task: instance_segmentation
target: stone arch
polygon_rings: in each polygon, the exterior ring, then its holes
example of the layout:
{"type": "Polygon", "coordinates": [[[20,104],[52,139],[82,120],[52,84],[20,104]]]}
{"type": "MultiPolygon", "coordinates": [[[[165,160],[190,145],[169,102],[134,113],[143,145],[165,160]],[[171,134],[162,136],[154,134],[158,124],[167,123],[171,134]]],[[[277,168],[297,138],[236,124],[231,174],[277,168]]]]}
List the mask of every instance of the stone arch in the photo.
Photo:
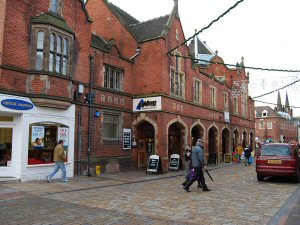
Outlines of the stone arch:
{"type": "Polygon", "coordinates": [[[242,133],[242,147],[245,148],[248,143],[248,133],[246,129],[244,129],[242,133]]]}
{"type": "Polygon", "coordinates": [[[240,143],[240,138],[239,134],[240,134],[239,130],[236,126],[233,130],[232,135],[232,150],[235,151],[235,149],[238,143],[240,143]]]}
{"type": "Polygon", "coordinates": [[[188,143],[187,139],[188,135],[187,133],[188,129],[187,125],[186,124],[180,117],[181,116],[176,116],[178,117],[172,120],[167,124],[168,150],[168,156],[169,158],[171,154],[179,154],[182,158],[183,156],[183,152],[184,148],[188,143]]]}
{"type": "Polygon", "coordinates": [[[222,137],[222,144],[221,142],[222,146],[222,155],[223,157],[221,158],[224,158],[224,154],[232,152],[231,151],[230,146],[231,134],[230,129],[226,126],[225,125],[222,129],[222,133],[221,131],[222,137]]]}
{"type": "Polygon", "coordinates": [[[208,132],[207,136],[208,138],[207,142],[208,146],[208,150],[209,154],[211,152],[218,153],[219,147],[218,149],[219,143],[219,134],[220,136],[219,128],[215,125],[214,121],[213,124],[210,125],[207,130],[208,132]]]}
{"type": "Polygon", "coordinates": [[[191,125],[189,134],[191,135],[191,142],[190,142],[192,146],[195,145],[196,142],[199,138],[205,141],[206,139],[206,134],[205,136],[206,130],[205,132],[205,127],[198,119],[198,121],[194,123],[191,125]]]}
{"type": "Polygon", "coordinates": [[[135,120],[134,120],[132,125],[133,129],[133,136],[137,138],[138,143],[137,148],[134,148],[132,152],[133,162],[134,167],[138,169],[139,168],[144,168],[146,165],[147,167],[148,157],[153,154],[157,154],[158,144],[158,140],[157,136],[158,132],[158,127],[157,123],[150,118],[146,116],[144,115],[146,114],[142,114],[135,120]]]}

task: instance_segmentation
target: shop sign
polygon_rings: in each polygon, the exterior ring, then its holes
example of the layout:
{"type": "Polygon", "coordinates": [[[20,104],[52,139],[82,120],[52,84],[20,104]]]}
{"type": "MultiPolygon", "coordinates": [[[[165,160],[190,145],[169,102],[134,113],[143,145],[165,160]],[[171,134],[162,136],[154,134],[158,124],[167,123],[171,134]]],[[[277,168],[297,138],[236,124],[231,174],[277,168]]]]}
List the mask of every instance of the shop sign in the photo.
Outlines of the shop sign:
{"type": "Polygon", "coordinates": [[[29,110],[33,108],[33,104],[29,102],[23,100],[15,99],[5,99],[1,101],[1,105],[7,108],[17,110],[29,110]]]}
{"type": "Polygon", "coordinates": [[[157,172],[158,170],[159,160],[159,156],[157,155],[151,155],[149,158],[147,170],[147,172],[157,172]]]}
{"type": "Polygon", "coordinates": [[[134,112],[147,111],[151,111],[160,110],[162,109],[161,98],[162,97],[150,97],[148,98],[141,98],[133,99],[133,110],[134,112]]]}
{"type": "Polygon", "coordinates": [[[229,112],[226,112],[225,110],[224,115],[224,121],[227,123],[231,122],[230,121],[230,116],[229,112]]]}
{"type": "Polygon", "coordinates": [[[170,157],[169,165],[169,169],[173,169],[178,170],[179,168],[180,160],[180,156],[177,154],[172,154],[170,157]]]}
{"type": "Polygon", "coordinates": [[[124,128],[123,131],[123,149],[131,149],[131,129],[128,129],[124,128]]]}
{"type": "Polygon", "coordinates": [[[69,142],[69,128],[63,127],[58,127],[58,132],[57,141],[62,140],[64,141],[64,146],[68,146],[69,142]]]}
{"type": "Polygon", "coordinates": [[[227,153],[225,154],[224,155],[224,164],[231,164],[232,163],[231,156],[232,158],[231,154],[227,153]]]}

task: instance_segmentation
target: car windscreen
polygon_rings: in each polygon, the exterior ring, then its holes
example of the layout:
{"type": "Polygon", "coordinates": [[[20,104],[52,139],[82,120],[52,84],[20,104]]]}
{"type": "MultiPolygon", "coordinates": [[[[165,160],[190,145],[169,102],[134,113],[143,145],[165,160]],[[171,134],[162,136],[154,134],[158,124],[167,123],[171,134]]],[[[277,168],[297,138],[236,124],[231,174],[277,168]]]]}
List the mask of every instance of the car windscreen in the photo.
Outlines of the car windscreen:
{"type": "Polygon", "coordinates": [[[291,155],[291,151],[289,147],[287,146],[283,146],[277,145],[279,146],[269,145],[271,146],[266,145],[262,147],[260,156],[289,156],[291,155]]]}

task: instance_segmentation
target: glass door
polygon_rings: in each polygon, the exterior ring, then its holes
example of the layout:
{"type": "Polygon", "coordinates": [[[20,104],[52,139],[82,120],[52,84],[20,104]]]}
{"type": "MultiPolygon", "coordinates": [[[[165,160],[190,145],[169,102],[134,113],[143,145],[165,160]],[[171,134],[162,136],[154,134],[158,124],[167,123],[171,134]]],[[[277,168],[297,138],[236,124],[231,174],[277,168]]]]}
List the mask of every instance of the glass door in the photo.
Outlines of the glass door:
{"type": "Polygon", "coordinates": [[[0,168],[7,167],[11,167],[12,153],[12,142],[13,128],[1,127],[0,128],[0,168]]]}

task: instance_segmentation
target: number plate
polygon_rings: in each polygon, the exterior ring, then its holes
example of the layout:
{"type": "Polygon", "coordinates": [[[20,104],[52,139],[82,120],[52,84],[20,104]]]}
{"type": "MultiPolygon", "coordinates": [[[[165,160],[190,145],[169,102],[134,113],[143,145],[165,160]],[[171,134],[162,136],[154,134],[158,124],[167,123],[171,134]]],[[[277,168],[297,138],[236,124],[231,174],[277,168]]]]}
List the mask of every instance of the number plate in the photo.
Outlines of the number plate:
{"type": "Polygon", "coordinates": [[[269,161],[268,159],[268,164],[282,164],[282,161],[278,159],[270,159],[269,161]]]}

